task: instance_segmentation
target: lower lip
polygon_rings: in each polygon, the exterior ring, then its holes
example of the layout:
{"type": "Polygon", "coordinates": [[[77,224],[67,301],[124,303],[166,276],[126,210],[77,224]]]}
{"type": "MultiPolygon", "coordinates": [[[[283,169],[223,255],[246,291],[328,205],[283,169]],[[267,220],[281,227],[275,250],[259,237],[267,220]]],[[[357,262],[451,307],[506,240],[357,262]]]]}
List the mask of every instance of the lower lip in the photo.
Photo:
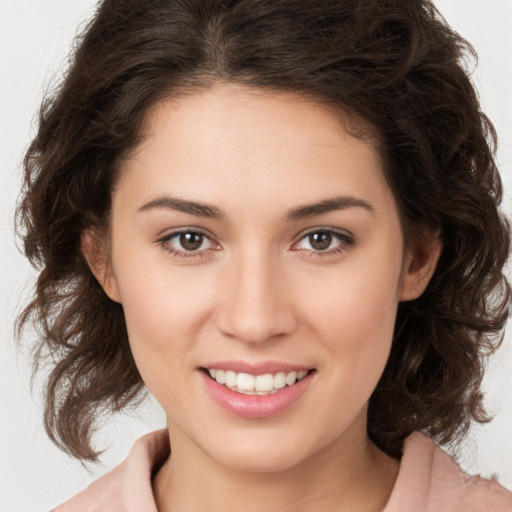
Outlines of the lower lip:
{"type": "Polygon", "coordinates": [[[232,414],[240,417],[249,418],[264,418],[278,415],[294,404],[306,391],[313,377],[314,372],[309,372],[305,378],[291,386],[287,386],[283,388],[275,393],[261,396],[257,395],[247,395],[233,391],[221,385],[211,378],[203,371],[203,370],[199,370],[208,391],[214,400],[223,408],[232,414]]]}

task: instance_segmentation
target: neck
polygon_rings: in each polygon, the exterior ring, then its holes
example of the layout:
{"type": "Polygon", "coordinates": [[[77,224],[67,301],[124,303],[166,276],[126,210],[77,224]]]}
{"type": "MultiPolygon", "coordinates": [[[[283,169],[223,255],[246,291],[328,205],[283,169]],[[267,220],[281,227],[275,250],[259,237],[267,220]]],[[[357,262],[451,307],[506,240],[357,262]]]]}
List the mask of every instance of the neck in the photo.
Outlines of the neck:
{"type": "Polygon", "coordinates": [[[158,510],[162,512],[174,512],[184,510],[240,511],[255,512],[269,509],[284,512],[305,510],[340,511],[380,511],[385,507],[398,473],[399,462],[382,453],[365,435],[354,435],[349,433],[293,467],[269,472],[251,472],[229,467],[219,463],[178,432],[172,431],[171,435],[172,443],[172,455],[156,475],[154,482],[154,492],[158,510]]]}

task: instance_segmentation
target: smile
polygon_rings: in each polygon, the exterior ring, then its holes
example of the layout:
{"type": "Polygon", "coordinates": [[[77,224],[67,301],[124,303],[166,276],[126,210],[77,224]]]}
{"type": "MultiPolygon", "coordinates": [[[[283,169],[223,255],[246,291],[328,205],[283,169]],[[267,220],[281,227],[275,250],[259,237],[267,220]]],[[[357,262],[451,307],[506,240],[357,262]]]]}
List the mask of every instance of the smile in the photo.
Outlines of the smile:
{"type": "Polygon", "coordinates": [[[216,369],[209,368],[207,371],[210,377],[218,383],[226,388],[241,394],[248,395],[256,395],[263,396],[273,394],[288,386],[292,386],[306,377],[308,373],[307,370],[284,372],[268,373],[260,375],[254,375],[242,372],[238,373],[230,370],[216,369]]]}
{"type": "Polygon", "coordinates": [[[309,370],[303,367],[296,367],[276,362],[268,362],[257,365],[251,365],[240,362],[226,362],[221,364],[217,363],[208,368],[201,367],[198,373],[201,377],[208,395],[222,408],[232,415],[248,419],[267,418],[282,414],[300,400],[315,379],[317,371],[314,367],[309,370]]]}

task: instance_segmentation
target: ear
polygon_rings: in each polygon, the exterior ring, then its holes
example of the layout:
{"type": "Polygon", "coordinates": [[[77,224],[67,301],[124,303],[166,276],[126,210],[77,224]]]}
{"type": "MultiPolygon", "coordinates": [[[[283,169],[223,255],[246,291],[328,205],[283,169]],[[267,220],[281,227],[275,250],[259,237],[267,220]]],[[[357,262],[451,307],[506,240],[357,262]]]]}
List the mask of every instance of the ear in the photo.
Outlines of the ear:
{"type": "Polygon", "coordinates": [[[442,247],[439,232],[427,232],[417,241],[413,247],[406,248],[403,266],[401,287],[399,301],[407,301],[416,299],[424,292],[434,272],[441,253],[442,247]]]}
{"type": "Polygon", "coordinates": [[[106,246],[105,236],[100,235],[96,230],[89,228],[82,234],[81,245],[81,251],[91,271],[109,298],[117,302],[121,302],[116,280],[112,270],[109,252],[106,246]]]}

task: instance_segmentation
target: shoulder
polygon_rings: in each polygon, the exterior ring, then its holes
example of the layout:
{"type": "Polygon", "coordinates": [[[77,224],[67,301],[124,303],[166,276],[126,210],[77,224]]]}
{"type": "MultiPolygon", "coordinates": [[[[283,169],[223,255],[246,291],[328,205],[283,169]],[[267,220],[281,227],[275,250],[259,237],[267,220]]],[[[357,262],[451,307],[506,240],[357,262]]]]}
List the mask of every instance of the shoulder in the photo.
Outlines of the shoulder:
{"type": "Polygon", "coordinates": [[[481,512],[485,511],[502,512],[512,512],[512,493],[494,481],[475,476],[471,477],[464,472],[449,455],[436,445],[432,439],[422,433],[416,432],[406,438],[399,474],[388,504],[384,512],[400,512],[404,511],[417,512],[481,512]]]}
{"type": "Polygon", "coordinates": [[[158,430],[142,437],[135,442],[126,460],[118,466],[95,481],[88,487],[72,498],[56,508],[52,512],[81,512],[85,511],[94,512],[157,512],[153,497],[151,482],[153,470],[161,464],[169,454],[169,443],[167,430],[158,430]]]}

